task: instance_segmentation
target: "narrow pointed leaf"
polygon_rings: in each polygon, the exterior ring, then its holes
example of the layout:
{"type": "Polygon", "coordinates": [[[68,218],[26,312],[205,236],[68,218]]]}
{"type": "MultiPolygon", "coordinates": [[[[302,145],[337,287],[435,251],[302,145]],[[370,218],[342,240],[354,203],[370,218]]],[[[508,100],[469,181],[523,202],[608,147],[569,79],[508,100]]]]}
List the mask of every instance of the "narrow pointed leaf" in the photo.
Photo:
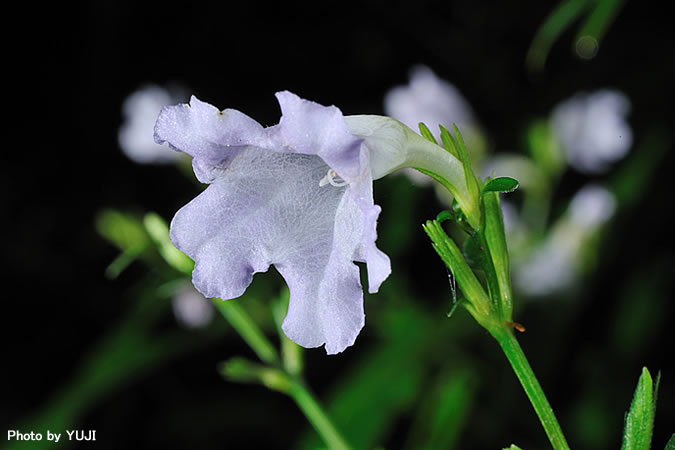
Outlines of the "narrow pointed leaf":
{"type": "Polygon", "coordinates": [[[651,442],[653,427],[655,407],[655,396],[652,378],[646,367],[642,370],[630,409],[625,419],[625,429],[623,439],[622,450],[649,450],[651,442]]]}
{"type": "Polygon", "coordinates": [[[665,450],[675,450],[675,432],[671,437],[666,446],[664,449],[665,450]]]}

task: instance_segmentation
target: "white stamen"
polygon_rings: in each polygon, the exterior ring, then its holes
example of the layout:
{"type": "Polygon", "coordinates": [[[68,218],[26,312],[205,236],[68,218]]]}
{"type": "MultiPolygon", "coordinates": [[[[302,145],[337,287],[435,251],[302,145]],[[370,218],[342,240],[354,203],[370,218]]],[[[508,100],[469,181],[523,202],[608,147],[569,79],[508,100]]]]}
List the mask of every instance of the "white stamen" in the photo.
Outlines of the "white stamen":
{"type": "Polygon", "coordinates": [[[331,184],[332,186],[339,187],[345,186],[349,183],[341,179],[336,181],[336,177],[340,177],[333,169],[329,169],[325,177],[320,180],[319,186],[322,187],[327,184],[331,184]]]}

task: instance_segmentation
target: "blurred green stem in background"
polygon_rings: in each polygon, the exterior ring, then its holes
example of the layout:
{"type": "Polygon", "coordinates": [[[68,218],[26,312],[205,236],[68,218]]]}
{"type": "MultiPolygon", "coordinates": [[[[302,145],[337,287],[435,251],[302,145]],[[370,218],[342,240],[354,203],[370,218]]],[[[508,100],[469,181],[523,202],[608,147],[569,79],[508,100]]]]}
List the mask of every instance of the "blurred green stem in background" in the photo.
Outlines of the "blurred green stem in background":
{"type": "Polygon", "coordinates": [[[236,301],[223,301],[218,298],[213,298],[212,301],[222,315],[239,334],[262,361],[268,364],[273,365],[278,364],[280,360],[277,351],[250,317],[236,301]]]}
{"type": "Polygon", "coordinates": [[[563,0],[548,16],[536,32],[526,56],[526,66],[531,70],[538,71],[543,69],[551,49],[558,38],[578,19],[586,12],[586,18],[577,33],[572,47],[581,59],[592,59],[597,52],[600,42],[622,7],[625,0],[563,0]]]}
{"type": "Polygon", "coordinates": [[[306,385],[301,376],[302,366],[301,349],[284,335],[281,329],[281,322],[288,307],[288,290],[286,289],[272,304],[272,310],[281,340],[282,357],[254,321],[235,300],[223,301],[218,298],[212,300],[222,315],[241,336],[266,366],[262,366],[241,358],[232,358],[224,363],[220,369],[221,374],[231,381],[246,382],[258,382],[269,388],[289,395],[294,401],[330,449],[346,450],[350,448],[340,433],[306,385]]]}
{"type": "Polygon", "coordinates": [[[338,431],[309,390],[301,380],[294,380],[289,389],[288,394],[292,397],[330,449],[341,450],[350,448],[346,443],[338,431]]]}

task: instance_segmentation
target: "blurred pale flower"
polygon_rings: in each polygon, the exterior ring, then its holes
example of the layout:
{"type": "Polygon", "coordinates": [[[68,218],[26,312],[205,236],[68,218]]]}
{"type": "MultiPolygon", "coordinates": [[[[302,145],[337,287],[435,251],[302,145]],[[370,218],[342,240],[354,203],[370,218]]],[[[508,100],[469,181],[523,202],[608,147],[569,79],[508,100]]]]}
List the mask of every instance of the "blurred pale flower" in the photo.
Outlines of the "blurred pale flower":
{"type": "Polygon", "coordinates": [[[571,285],[576,277],[574,266],[574,250],[567,245],[567,239],[558,239],[554,237],[548,238],[531,253],[523,265],[516,265],[514,276],[514,280],[517,287],[528,296],[535,297],[553,294],[571,285]]]}
{"type": "Polygon", "coordinates": [[[589,243],[598,231],[614,214],[616,201],[612,193],[598,185],[590,184],[579,190],[572,199],[566,212],[554,225],[550,233],[541,244],[533,250],[531,254],[522,261],[515,261],[514,277],[515,283],[521,291],[530,296],[541,296],[555,293],[573,286],[581,275],[588,252],[594,252],[595,248],[589,243]]]}
{"type": "Polygon", "coordinates": [[[290,288],[289,310],[282,327],[289,338],[305,347],[325,346],[328,354],[341,352],[353,343],[364,324],[363,295],[357,262],[366,262],[370,292],[375,292],[390,273],[389,257],[376,248],[376,223],[380,209],[373,201],[372,191],[371,156],[363,141],[350,133],[340,110],[304,100],[289,92],[277,93],[282,112],[280,123],[267,129],[239,111],[228,109],[221,111],[192,97],[191,103],[163,108],[155,128],[156,143],[168,142],[172,148],[193,155],[193,168],[199,180],[211,186],[176,213],[171,225],[171,239],[177,247],[196,261],[192,282],[205,297],[235,298],[242,295],[256,272],[265,272],[273,263],[290,288]]]}
{"type": "MultiPolygon", "coordinates": [[[[472,157],[472,161],[476,164],[483,151],[484,144],[470,106],[456,87],[446,81],[441,79],[429,68],[425,66],[416,66],[411,70],[409,84],[405,86],[397,86],[387,92],[384,99],[385,114],[398,120],[414,130],[419,130],[418,124],[422,122],[427,126],[439,143],[440,135],[439,124],[452,130],[452,123],[456,124],[462,133],[472,157]]],[[[431,183],[430,178],[413,169],[405,169],[405,173],[417,184],[423,185],[431,183]]]]}
{"type": "Polygon", "coordinates": [[[630,109],[630,100],[621,92],[610,90],[601,90],[590,94],[578,94],[555,107],[552,113],[552,121],[555,132],[565,152],[569,164],[577,170],[587,173],[599,173],[606,172],[614,162],[624,157],[632,145],[632,130],[626,119],[630,109]]]}
{"type": "Polygon", "coordinates": [[[425,66],[417,66],[412,69],[408,86],[398,86],[387,92],[384,99],[385,113],[390,116],[402,122],[414,130],[418,129],[418,122],[424,122],[439,142],[440,140],[439,124],[449,127],[454,123],[462,130],[466,127],[473,128],[474,124],[473,114],[469,105],[457,88],[448,82],[437,77],[431,69],[425,66]]]}
{"type": "Polygon", "coordinates": [[[569,217],[572,222],[587,230],[591,230],[602,225],[611,218],[615,211],[616,207],[616,200],[613,194],[603,187],[595,184],[590,184],[583,187],[580,191],[576,193],[571,202],[569,208],[569,217]]]}
{"type": "Polygon", "coordinates": [[[191,283],[187,282],[181,285],[172,301],[172,306],[174,315],[179,323],[187,328],[198,328],[206,326],[210,321],[213,315],[213,307],[209,301],[200,293],[195,289],[191,283]]]}
{"type": "Polygon", "coordinates": [[[125,100],[122,107],[124,119],[119,131],[118,138],[119,144],[124,153],[132,160],[137,163],[144,164],[152,163],[159,164],[167,164],[176,161],[180,155],[174,152],[169,152],[163,147],[155,143],[153,137],[154,125],[161,110],[164,106],[176,103],[181,100],[167,90],[155,85],[148,85],[130,94],[125,100]]]}

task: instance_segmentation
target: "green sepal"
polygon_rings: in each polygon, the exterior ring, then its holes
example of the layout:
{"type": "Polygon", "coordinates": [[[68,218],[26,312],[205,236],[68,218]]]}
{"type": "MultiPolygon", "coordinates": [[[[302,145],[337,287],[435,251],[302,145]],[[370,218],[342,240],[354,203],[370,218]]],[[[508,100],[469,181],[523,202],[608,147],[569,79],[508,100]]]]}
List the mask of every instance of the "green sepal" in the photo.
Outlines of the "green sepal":
{"type": "Polygon", "coordinates": [[[455,146],[455,141],[451,134],[449,133],[448,129],[441,125],[439,125],[441,132],[440,136],[443,144],[444,148],[448,151],[454,156],[461,161],[461,158],[459,153],[455,146]]]}
{"type": "Polygon", "coordinates": [[[625,418],[625,427],[622,446],[622,450],[649,450],[652,436],[656,403],[656,397],[660,375],[657,378],[656,386],[653,384],[651,375],[646,367],[643,367],[633,398],[630,409],[625,418]]]}
{"type": "Polygon", "coordinates": [[[484,327],[490,331],[502,325],[494,314],[494,310],[488,296],[454,241],[445,233],[440,223],[434,220],[429,220],[422,226],[432,241],[434,248],[448,268],[456,281],[466,300],[463,304],[469,313],[484,327]]]}
{"type": "Polygon", "coordinates": [[[483,189],[483,194],[488,192],[509,193],[515,191],[519,187],[519,183],[516,179],[509,177],[499,177],[489,181],[483,189]]]}
{"type": "Polygon", "coordinates": [[[476,233],[465,240],[462,246],[463,253],[469,266],[474,269],[484,270],[484,266],[486,262],[485,257],[485,250],[482,246],[480,236],[476,233]]]}
{"type": "Polygon", "coordinates": [[[453,123],[453,131],[454,129],[456,148],[460,156],[460,160],[464,167],[466,181],[468,190],[475,200],[478,201],[480,193],[479,185],[478,181],[474,175],[467,149],[462,136],[457,126],[453,123]]]}
{"type": "Polygon", "coordinates": [[[420,134],[425,138],[431,142],[437,145],[439,145],[438,144],[432,133],[430,131],[428,127],[422,122],[421,121],[418,125],[420,130],[420,134]]]}
{"type": "Polygon", "coordinates": [[[495,192],[488,192],[483,195],[484,219],[484,228],[482,233],[485,243],[486,251],[491,261],[494,272],[487,275],[496,277],[496,283],[499,291],[490,294],[498,295],[500,307],[504,320],[510,321],[512,317],[512,297],[510,279],[509,257],[504,228],[503,218],[500,203],[499,193],[495,192]]]}

